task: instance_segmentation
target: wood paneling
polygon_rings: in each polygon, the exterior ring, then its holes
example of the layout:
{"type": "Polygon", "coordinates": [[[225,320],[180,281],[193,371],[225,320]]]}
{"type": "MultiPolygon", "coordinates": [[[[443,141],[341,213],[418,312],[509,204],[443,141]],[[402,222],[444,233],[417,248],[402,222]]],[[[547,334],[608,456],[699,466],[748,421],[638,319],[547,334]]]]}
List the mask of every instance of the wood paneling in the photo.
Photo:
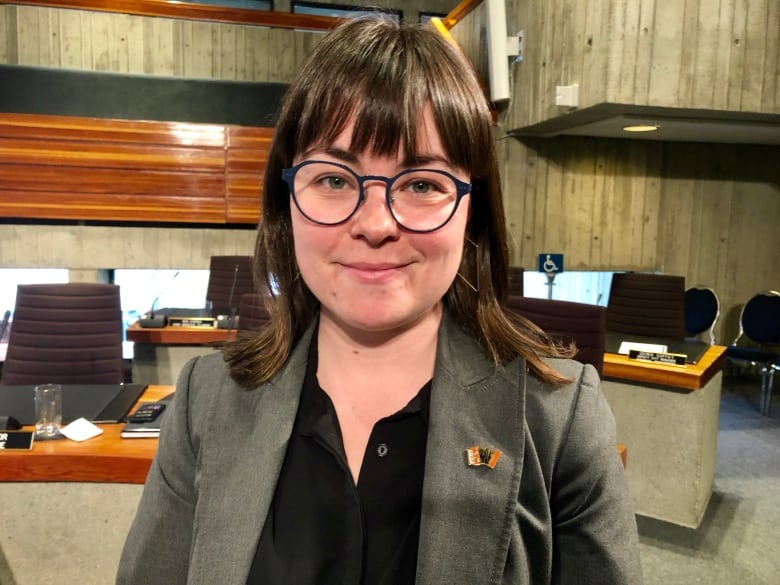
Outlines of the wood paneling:
{"type": "Polygon", "coordinates": [[[257,223],[260,212],[260,187],[273,130],[265,128],[241,128],[221,125],[118,120],[0,113],[0,217],[126,221],[225,223],[257,223]]]}

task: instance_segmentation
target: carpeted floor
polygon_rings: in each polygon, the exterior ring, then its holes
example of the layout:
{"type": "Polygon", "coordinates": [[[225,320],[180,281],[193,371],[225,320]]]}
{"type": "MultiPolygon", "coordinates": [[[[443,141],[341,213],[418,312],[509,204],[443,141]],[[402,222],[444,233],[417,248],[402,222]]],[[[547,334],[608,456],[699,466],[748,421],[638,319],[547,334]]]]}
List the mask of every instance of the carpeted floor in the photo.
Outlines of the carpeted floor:
{"type": "Polygon", "coordinates": [[[646,585],[687,585],[700,583],[708,585],[780,585],[780,387],[775,388],[775,403],[769,418],[759,414],[759,384],[756,377],[741,375],[724,376],[721,404],[714,492],[703,522],[696,531],[641,517],[638,518],[642,564],[646,585]]]}

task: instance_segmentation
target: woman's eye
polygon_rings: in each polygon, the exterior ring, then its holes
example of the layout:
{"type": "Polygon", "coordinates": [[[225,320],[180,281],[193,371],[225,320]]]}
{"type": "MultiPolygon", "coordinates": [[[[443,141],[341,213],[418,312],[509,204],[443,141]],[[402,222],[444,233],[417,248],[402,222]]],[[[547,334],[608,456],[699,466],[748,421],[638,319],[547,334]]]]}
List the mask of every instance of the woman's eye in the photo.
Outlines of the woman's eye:
{"type": "Polygon", "coordinates": [[[430,192],[435,188],[431,183],[424,181],[418,180],[411,183],[410,187],[413,192],[419,194],[425,194],[430,192]]]}
{"type": "Polygon", "coordinates": [[[337,190],[342,189],[347,185],[347,181],[343,177],[335,176],[328,176],[323,178],[320,182],[324,185],[331,189],[337,190]]]}

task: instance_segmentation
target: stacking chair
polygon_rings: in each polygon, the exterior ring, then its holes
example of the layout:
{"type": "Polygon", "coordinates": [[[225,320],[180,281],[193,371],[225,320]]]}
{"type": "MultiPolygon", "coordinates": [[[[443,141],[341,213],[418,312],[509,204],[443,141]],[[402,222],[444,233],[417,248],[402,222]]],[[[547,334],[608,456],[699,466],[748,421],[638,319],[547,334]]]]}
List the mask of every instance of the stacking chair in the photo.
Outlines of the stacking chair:
{"type": "Polygon", "coordinates": [[[685,282],[682,276],[629,272],[613,274],[606,312],[606,331],[639,336],[682,341],[685,337],[685,282]]]}
{"type": "Polygon", "coordinates": [[[37,284],[18,285],[16,301],[10,332],[7,352],[0,382],[5,385],[25,385],[52,382],[64,384],[111,384],[124,382],[124,371],[122,355],[122,340],[123,328],[118,285],[85,283],[37,284]]]}
{"type": "Polygon", "coordinates": [[[686,337],[695,337],[706,332],[709,338],[710,345],[715,345],[714,327],[719,317],[720,309],[718,296],[712,288],[701,286],[696,286],[686,289],[684,297],[685,321],[686,337]]]}
{"type": "Polygon", "coordinates": [[[584,363],[592,364],[601,376],[603,369],[603,357],[605,349],[605,335],[606,309],[601,306],[567,301],[521,297],[512,294],[507,301],[506,308],[519,314],[531,321],[553,338],[565,343],[574,342],[577,349],[576,359],[584,363]]]}
{"type": "Polygon", "coordinates": [[[771,397],[774,368],[780,355],[780,291],[764,291],[753,296],[743,307],[740,315],[738,335],[728,347],[726,354],[729,361],[743,363],[760,371],[762,379],[761,386],[761,409],[763,414],[768,414],[771,397]]]}
{"type": "Polygon", "coordinates": [[[206,300],[211,301],[214,315],[230,315],[234,313],[240,314],[238,307],[242,294],[255,292],[253,274],[253,262],[251,256],[212,256],[210,260],[210,270],[206,296],[206,300]]]}
{"type": "Polygon", "coordinates": [[[774,377],[776,372],[780,371],[780,357],[778,357],[769,365],[768,372],[768,381],[765,390],[762,394],[761,411],[762,415],[769,416],[771,413],[771,406],[774,377]]]}
{"type": "Polygon", "coordinates": [[[239,311],[240,317],[238,321],[237,332],[237,337],[246,337],[250,336],[256,331],[264,327],[270,321],[269,316],[264,304],[263,295],[256,293],[246,293],[241,296],[239,307],[239,311]]]}

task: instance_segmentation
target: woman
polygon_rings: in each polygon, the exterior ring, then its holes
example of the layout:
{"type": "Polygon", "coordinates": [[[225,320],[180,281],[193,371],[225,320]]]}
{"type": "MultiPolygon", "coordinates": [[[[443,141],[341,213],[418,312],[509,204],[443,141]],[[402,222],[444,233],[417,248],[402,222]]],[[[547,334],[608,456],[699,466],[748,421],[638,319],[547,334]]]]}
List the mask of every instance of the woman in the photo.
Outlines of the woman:
{"type": "Polygon", "coordinates": [[[320,41],[285,97],[268,160],[256,254],[259,279],[269,294],[270,327],[218,354],[196,359],[185,366],[120,564],[118,584],[463,584],[639,584],[636,529],[614,438],[614,423],[594,369],[565,358],[571,350],[558,347],[527,321],[507,315],[501,305],[507,286],[507,245],[490,111],[464,58],[431,29],[399,25],[378,17],[348,21],[320,41]]]}

